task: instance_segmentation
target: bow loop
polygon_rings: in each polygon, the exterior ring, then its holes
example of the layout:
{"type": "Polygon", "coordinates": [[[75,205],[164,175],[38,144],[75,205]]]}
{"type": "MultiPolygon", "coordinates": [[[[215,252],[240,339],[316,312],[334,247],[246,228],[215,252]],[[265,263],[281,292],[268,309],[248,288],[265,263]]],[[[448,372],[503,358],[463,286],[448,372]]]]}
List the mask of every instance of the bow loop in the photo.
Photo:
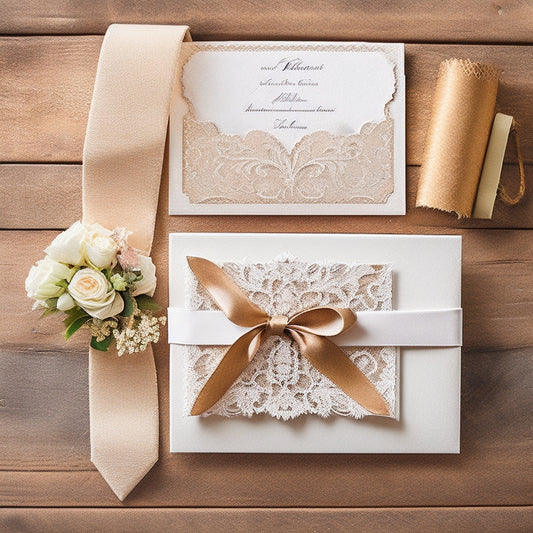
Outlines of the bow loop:
{"type": "Polygon", "coordinates": [[[346,309],[333,307],[318,307],[297,314],[292,317],[288,324],[289,329],[327,337],[337,335],[351,328],[356,323],[356,316],[350,309],[346,309]]]}
{"type": "Polygon", "coordinates": [[[252,328],[240,337],[228,350],[200,393],[191,410],[191,415],[199,415],[211,408],[227,391],[252,360],[263,342],[272,335],[289,334],[298,345],[301,353],[311,364],[354,400],[372,413],[385,415],[389,413],[389,408],[383,398],[364,374],[351,362],[343,351],[326,337],[337,335],[349,329],[356,321],[356,315],[349,309],[330,307],[319,307],[298,313],[289,318],[282,315],[270,316],[251,301],[220,267],[203,258],[187,257],[189,265],[198,280],[211,296],[229,320],[238,325],[252,328]]]}
{"type": "Polygon", "coordinates": [[[229,319],[236,324],[243,327],[253,327],[269,320],[270,316],[252,302],[247,297],[231,278],[228,277],[223,270],[210,261],[199,257],[192,257],[188,256],[187,260],[190,267],[201,284],[207,291],[215,302],[229,319]]]}

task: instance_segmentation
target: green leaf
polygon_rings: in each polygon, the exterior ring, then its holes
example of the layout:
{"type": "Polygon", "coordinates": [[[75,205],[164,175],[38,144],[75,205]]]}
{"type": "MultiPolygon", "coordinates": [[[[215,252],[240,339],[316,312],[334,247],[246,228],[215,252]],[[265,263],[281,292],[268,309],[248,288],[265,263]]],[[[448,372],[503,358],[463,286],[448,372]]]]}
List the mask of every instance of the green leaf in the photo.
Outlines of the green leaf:
{"type": "Polygon", "coordinates": [[[61,287],[65,289],[68,287],[68,283],[67,280],[63,279],[55,283],[56,286],[61,287]]]}
{"type": "Polygon", "coordinates": [[[58,299],[57,297],[55,298],[50,298],[46,299],[46,303],[48,307],[48,308],[55,309],[57,308],[57,303],[58,299]]]}
{"type": "Polygon", "coordinates": [[[128,285],[132,286],[137,282],[142,280],[143,278],[142,273],[139,271],[125,271],[123,275],[124,278],[128,284],[128,285]]]}
{"type": "Polygon", "coordinates": [[[90,317],[85,311],[78,307],[74,307],[66,312],[67,316],[63,321],[65,328],[68,328],[72,323],[81,318],[84,317],[90,318],[90,317]]]}
{"type": "Polygon", "coordinates": [[[41,315],[40,318],[44,318],[45,317],[59,312],[60,311],[56,308],[48,308],[44,310],[41,315]]]}
{"type": "Polygon", "coordinates": [[[153,298],[145,294],[143,294],[136,297],[137,306],[142,310],[153,311],[160,311],[162,308],[153,298]]]}
{"type": "Polygon", "coordinates": [[[114,338],[111,334],[110,336],[106,337],[103,341],[97,341],[95,336],[91,337],[91,341],[90,343],[91,347],[97,350],[102,351],[107,351],[114,338]]]}
{"type": "Polygon", "coordinates": [[[131,295],[129,291],[125,291],[127,292],[121,292],[120,294],[122,297],[124,301],[124,308],[121,314],[122,315],[126,317],[128,317],[132,315],[134,311],[134,306],[133,301],[131,295]]]}
{"type": "Polygon", "coordinates": [[[87,316],[81,316],[83,317],[77,319],[68,326],[65,332],[65,340],[69,339],[71,335],[81,328],[81,326],[91,318],[89,315],[85,315],[87,316]]]}

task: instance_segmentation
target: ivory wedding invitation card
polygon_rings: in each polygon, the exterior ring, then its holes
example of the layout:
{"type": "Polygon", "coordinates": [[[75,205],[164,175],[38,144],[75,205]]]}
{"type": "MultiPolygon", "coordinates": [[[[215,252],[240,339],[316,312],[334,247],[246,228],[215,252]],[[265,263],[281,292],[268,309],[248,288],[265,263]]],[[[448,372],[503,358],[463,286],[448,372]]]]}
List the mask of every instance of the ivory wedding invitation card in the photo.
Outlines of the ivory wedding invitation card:
{"type": "Polygon", "coordinates": [[[181,90],[172,103],[170,127],[170,214],[405,214],[405,106],[404,49],[402,44],[355,43],[251,42],[199,43],[182,43],[179,72],[181,90]]]}
{"type": "Polygon", "coordinates": [[[378,453],[459,453],[460,371],[462,321],[460,290],[461,268],[461,237],[455,236],[288,234],[171,234],[170,238],[170,306],[169,311],[171,452],[378,453]],[[206,279],[190,268],[190,257],[217,264],[230,285],[236,284],[248,300],[271,316],[266,327],[284,315],[293,323],[295,313],[330,306],[350,309],[357,317],[354,327],[330,338],[366,377],[385,402],[388,412],[378,415],[346,395],[328,376],[309,364],[289,335],[267,337],[249,365],[201,416],[191,416],[191,407],[229,348],[247,330],[229,321],[219,309],[220,292],[206,290],[206,279]]]}

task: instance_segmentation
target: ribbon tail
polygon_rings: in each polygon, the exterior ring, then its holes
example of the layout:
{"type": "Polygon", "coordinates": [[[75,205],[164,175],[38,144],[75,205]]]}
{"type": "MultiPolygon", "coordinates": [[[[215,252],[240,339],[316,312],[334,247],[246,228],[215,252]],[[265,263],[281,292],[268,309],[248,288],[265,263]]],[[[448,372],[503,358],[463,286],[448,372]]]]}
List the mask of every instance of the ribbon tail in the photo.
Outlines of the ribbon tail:
{"type": "Polygon", "coordinates": [[[373,414],[382,415],[390,415],[390,409],[384,399],[371,382],[347,356],[339,347],[327,338],[290,329],[290,333],[297,343],[301,352],[316,369],[329,379],[351,398],[373,414]]]}
{"type": "Polygon", "coordinates": [[[209,379],[197,397],[190,413],[193,416],[199,415],[211,408],[226,392],[237,379],[253,358],[259,347],[262,341],[264,326],[258,326],[243,335],[230,347],[209,379]]]}
{"type": "Polygon", "coordinates": [[[90,348],[89,359],[89,384],[91,459],[93,463],[118,497],[122,501],[152,467],[158,459],[159,429],[158,395],[155,363],[151,346],[148,346],[145,352],[133,357],[119,357],[113,346],[106,353],[90,348]]]}

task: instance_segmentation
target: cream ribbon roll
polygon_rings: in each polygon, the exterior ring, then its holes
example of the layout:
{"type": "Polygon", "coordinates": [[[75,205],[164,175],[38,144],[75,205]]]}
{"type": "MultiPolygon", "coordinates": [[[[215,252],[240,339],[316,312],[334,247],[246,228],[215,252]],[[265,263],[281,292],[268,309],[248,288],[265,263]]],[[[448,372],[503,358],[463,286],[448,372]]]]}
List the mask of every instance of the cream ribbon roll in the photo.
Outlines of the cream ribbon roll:
{"type": "Polygon", "coordinates": [[[480,179],[472,216],[475,218],[491,219],[495,201],[497,195],[504,158],[509,135],[513,121],[513,117],[499,113],[497,113],[494,119],[480,179]]]}

